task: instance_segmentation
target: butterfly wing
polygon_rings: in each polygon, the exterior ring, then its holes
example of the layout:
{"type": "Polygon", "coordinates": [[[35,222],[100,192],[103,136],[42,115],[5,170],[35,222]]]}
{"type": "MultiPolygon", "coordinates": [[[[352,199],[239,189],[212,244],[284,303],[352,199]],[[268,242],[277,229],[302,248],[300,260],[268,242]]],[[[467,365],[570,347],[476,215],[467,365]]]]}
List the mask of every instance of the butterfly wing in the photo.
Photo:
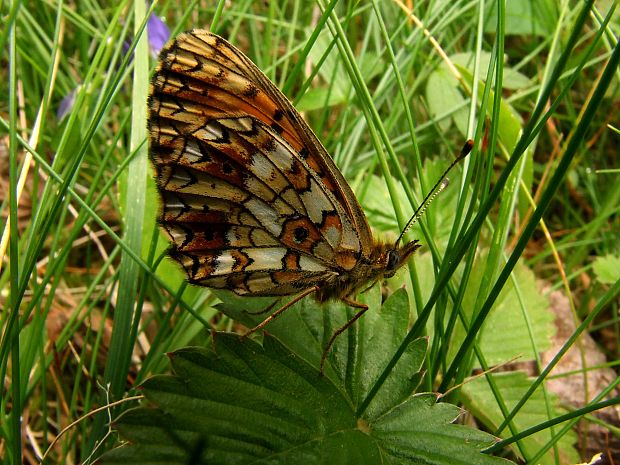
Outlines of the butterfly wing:
{"type": "Polygon", "coordinates": [[[161,222],[174,244],[172,255],[182,264],[192,282],[212,287],[232,289],[239,294],[266,295],[292,294],[352,269],[361,255],[366,256],[370,233],[365,217],[351,190],[320,143],[290,103],[250,60],[224,40],[206,31],[196,30],[179,36],[161,52],[159,66],[153,78],[149,107],[150,111],[151,157],[157,172],[157,183],[163,199],[161,222]]]}
{"type": "Polygon", "coordinates": [[[221,43],[221,53],[237,65],[237,71],[244,75],[259,91],[258,97],[262,91],[269,100],[259,107],[259,118],[279,131],[282,135],[297,151],[305,160],[314,172],[318,174],[322,182],[334,196],[349,216],[361,241],[364,255],[368,256],[373,242],[371,231],[363,211],[352,190],[319,140],[293,105],[260,69],[240,51],[224,40],[206,31],[196,31],[196,36],[209,43],[213,42],[217,45],[221,43]]]}

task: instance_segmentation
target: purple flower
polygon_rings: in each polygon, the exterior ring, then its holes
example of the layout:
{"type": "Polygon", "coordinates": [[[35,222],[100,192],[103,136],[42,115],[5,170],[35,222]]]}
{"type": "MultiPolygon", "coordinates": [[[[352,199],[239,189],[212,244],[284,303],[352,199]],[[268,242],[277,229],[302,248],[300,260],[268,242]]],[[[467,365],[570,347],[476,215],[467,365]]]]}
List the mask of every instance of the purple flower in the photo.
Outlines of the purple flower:
{"type": "Polygon", "coordinates": [[[62,121],[71,110],[74,104],[77,91],[77,89],[74,89],[62,99],[58,107],[57,112],[57,119],[59,122],[62,121]]]}
{"type": "Polygon", "coordinates": [[[170,31],[166,24],[157,16],[155,14],[151,14],[148,19],[147,24],[148,40],[152,56],[157,57],[163,47],[170,38],[170,31]]]}

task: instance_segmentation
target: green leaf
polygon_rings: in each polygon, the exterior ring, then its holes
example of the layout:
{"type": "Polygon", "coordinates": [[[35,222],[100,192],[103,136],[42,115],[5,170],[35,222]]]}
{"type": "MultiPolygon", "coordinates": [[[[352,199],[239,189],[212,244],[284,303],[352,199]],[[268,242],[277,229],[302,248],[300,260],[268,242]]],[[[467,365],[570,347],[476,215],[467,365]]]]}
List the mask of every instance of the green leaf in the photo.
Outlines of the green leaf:
{"type": "MultiPolygon", "coordinates": [[[[348,390],[354,405],[359,405],[391,356],[403,340],[407,331],[409,319],[408,296],[403,289],[398,290],[381,306],[380,288],[376,286],[360,296],[360,300],[368,305],[369,309],[356,324],[336,339],[326,361],[325,374],[344,390],[348,390]]],[[[339,302],[331,302],[320,306],[313,298],[304,298],[267,326],[267,332],[276,337],[290,350],[318,369],[326,345],[333,333],[347,323],[358,311],[339,302]]],[[[381,412],[403,400],[414,391],[417,381],[417,374],[423,362],[427,343],[426,338],[413,342],[386,382],[386,385],[369,406],[369,412],[381,412]]],[[[268,307],[270,301],[253,302],[250,308],[248,299],[219,294],[224,302],[217,308],[230,317],[250,327],[256,326],[266,318],[267,314],[257,312],[268,307]]],[[[287,301],[276,302],[272,309],[277,309],[287,301]]]]}
{"type": "MultiPolygon", "coordinates": [[[[461,85],[449,70],[445,64],[441,64],[438,68],[429,75],[426,86],[426,97],[431,115],[438,120],[439,128],[446,132],[453,122],[463,136],[467,136],[467,127],[469,115],[466,104],[470,100],[464,96],[461,90],[461,85]]],[[[522,130],[522,122],[518,113],[503,97],[500,102],[500,108],[498,124],[500,140],[509,152],[514,148],[522,130]]],[[[473,86],[473,54],[457,54],[450,57],[470,86],[473,86]]],[[[528,82],[524,75],[504,66],[506,79],[502,83],[506,89],[527,87],[528,82]]],[[[481,68],[485,73],[491,56],[487,53],[480,56],[481,68]]],[[[482,80],[478,89],[478,99],[482,99],[486,83],[482,80]]],[[[487,117],[491,116],[491,108],[487,108],[485,113],[487,117]]],[[[489,103],[493,101],[495,92],[491,91],[489,103]]]]}
{"type": "Polygon", "coordinates": [[[324,109],[327,107],[332,107],[340,104],[345,103],[347,96],[339,92],[332,88],[332,89],[325,87],[316,87],[308,90],[299,101],[296,107],[300,112],[324,109]]]}
{"type": "MultiPolygon", "coordinates": [[[[503,418],[496,401],[485,379],[481,377],[466,383],[461,390],[461,397],[465,405],[479,421],[491,430],[495,430],[502,422],[503,418]]],[[[549,407],[551,417],[557,416],[564,412],[559,411],[552,406],[548,407],[542,390],[538,389],[532,396],[516,416],[513,422],[517,431],[522,431],[528,428],[542,423],[550,419],[546,413],[549,407]]],[[[507,372],[498,374],[489,374],[494,380],[508,409],[512,408],[523,396],[532,383],[523,372],[507,372]]],[[[518,447],[513,447],[514,452],[518,454],[521,450],[529,457],[533,456],[537,451],[551,439],[549,430],[544,430],[522,440],[518,447]]],[[[557,444],[558,450],[562,458],[560,463],[579,463],[579,457],[573,446],[576,442],[576,433],[570,432],[561,438],[557,444]]],[[[555,463],[552,448],[538,463],[551,465],[555,463]]],[[[502,437],[510,437],[512,433],[507,429],[503,432],[502,437]]],[[[556,396],[552,396],[552,401],[557,402],[556,396]]]]}
{"type": "MultiPolygon", "coordinates": [[[[555,2],[548,0],[513,0],[506,2],[505,9],[505,34],[510,35],[531,35],[544,37],[548,37],[552,35],[554,31],[554,26],[557,22],[558,15],[557,6],[555,2]]],[[[497,25],[497,9],[496,4],[492,1],[490,12],[484,15],[487,19],[485,26],[485,33],[495,33],[497,25]]]]}
{"type": "MultiPolygon", "coordinates": [[[[498,124],[500,141],[505,145],[507,151],[510,152],[514,149],[522,131],[522,121],[517,111],[508,103],[506,99],[500,98],[499,118],[496,124],[498,124]]],[[[470,85],[473,85],[473,76],[472,71],[466,67],[458,66],[459,70],[470,85]]],[[[491,117],[492,108],[491,103],[495,97],[495,93],[491,90],[489,96],[489,106],[486,110],[486,116],[491,117]]],[[[478,98],[481,102],[485,89],[486,83],[481,81],[478,90],[478,98]]]]}
{"type": "MultiPolygon", "coordinates": [[[[476,53],[469,52],[463,53],[456,53],[450,56],[451,61],[457,66],[464,69],[473,70],[474,61],[477,57],[479,61],[479,68],[484,75],[488,69],[492,54],[485,51],[481,51],[476,53]]],[[[532,81],[524,74],[508,66],[504,62],[502,88],[510,90],[519,90],[526,89],[532,85],[532,81]]]]}
{"type": "Polygon", "coordinates": [[[448,130],[453,122],[464,136],[467,132],[467,120],[468,114],[465,98],[459,89],[459,85],[453,75],[449,72],[445,66],[441,66],[429,75],[426,86],[425,93],[431,115],[436,119],[439,129],[444,132],[448,130]]]}
{"type": "MultiPolygon", "coordinates": [[[[490,365],[500,364],[518,356],[520,361],[535,360],[534,350],[541,352],[551,347],[551,339],[555,331],[553,323],[554,316],[549,310],[549,304],[546,298],[538,290],[533,272],[523,264],[515,266],[514,278],[502,289],[493,309],[484,324],[480,339],[479,345],[487,360],[490,365]]],[[[463,304],[471,319],[478,288],[481,278],[480,274],[472,273],[463,304]]],[[[458,339],[465,336],[461,334],[458,339]]]]}
{"type": "MultiPolygon", "coordinates": [[[[382,413],[377,409],[361,417],[356,416],[351,392],[358,393],[365,389],[358,382],[346,388],[327,377],[320,377],[317,369],[289,351],[273,337],[265,337],[262,348],[257,342],[230,334],[216,333],[209,348],[186,348],[170,355],[175,376],[156,376],[143,384],[143,393],[153,407],[140,407],[126,412],[115,424],[129,444],[105,454],[101,463],[112,464],[116,463],[219,464],[459,464],[505,464],[509,461],[481,454],[479,450],[495,441],[490,435],[468,427],[450,424],[461,414],[456,406],[437,402],[434,394],[409,395],[406,399],[394,403],[382,413]]],[[[358,361],[350,368],[363,374],[369,362],[368,357],[355,357],[358,361]]],[[[394,381],[400,387],[408,384],[408,380],[394,381]]],[[[395,304],[394,313],[401,313],[395,304]]],[[[422,345],[419,340],[412,345],[422,345]]]]}
{"type": "Polygon", "coordinates": [[[599,282],[603,284],[612,284],[620,279],[620,256],[607,255],[603,257],[597,257],[593,263],[593,269],[599,282]]]}

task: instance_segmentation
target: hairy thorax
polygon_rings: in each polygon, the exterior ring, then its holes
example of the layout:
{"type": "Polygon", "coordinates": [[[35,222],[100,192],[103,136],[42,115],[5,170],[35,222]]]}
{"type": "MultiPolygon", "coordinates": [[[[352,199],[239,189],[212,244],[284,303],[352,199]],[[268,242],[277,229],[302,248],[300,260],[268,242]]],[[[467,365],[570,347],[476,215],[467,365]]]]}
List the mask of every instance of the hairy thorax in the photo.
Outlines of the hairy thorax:
{"type": "Polygon", "coordinates": [[[392,244],[376,243],[369,258],[362,257],[352,269],[335,275],[324,282],[319,288],[315,295],[318,302],[324,302],[331,299],[349,300],[356,294],[373,286],[377,281],[393,276],[396,272],[420,246],[417,240],[408,243],[400,247],[396,247],[392,244]]]}

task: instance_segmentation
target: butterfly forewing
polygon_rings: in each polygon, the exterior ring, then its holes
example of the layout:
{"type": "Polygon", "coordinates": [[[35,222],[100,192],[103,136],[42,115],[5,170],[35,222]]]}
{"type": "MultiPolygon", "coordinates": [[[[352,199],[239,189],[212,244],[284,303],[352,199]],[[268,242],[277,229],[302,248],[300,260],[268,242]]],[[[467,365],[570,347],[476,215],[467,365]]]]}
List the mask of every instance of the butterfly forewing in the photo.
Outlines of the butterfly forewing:
{"type": "Polygon", "coordinates": [[[248,58],[221,38],[205,31],[193,31],[179,36],[162,51],[159,66],[153,78],[149,105],[150,111],[151,157],[156,168],[158,186],[164,200],[161,221],[173,244],[172,256],[180,262],[192,282],[251,295],[287,295],[323,283],[355,267],[359,259],[370,257],[372,242],[366,218],[352,192],[316,137],[289,102],[248,58]]]}
{"type": "Polygon", "coordinates": [[[245,112],[258,118],[278,132],[308,164],[314,173],[318,176],[323,187],[334,196],[350,218],[362,245],[364,255],[369,256],[372,242],[372,236],[365,217],[351,189],[320,142],[291,103],[259,69],[240,51],[219,37],[205,31],[193,31],[178,42],[180,48],[199,57],[206,58],[210,63],[207,69],[218,71],[210,76],[217,82],[217,87],[226,94],[237,98],[224,98],[220,100],[222,110],[232,112],[245,112]]]}

